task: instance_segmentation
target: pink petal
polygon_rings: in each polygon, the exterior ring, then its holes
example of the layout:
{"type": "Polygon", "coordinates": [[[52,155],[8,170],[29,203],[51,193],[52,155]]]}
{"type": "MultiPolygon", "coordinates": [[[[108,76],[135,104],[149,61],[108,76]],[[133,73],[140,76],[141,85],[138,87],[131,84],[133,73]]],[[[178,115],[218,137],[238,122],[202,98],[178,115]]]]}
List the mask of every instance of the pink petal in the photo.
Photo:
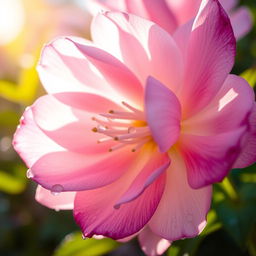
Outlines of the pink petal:
{"type": "Polygon", "coordinates": [[[179,96],[183,104],[184,114],[186,116],[190,116],[204,107],[215,96],[222,85],[228,74],[231,70],[234,63],[235,49],[235,40],[230,22],[228,17],[218,1],[214,0],[204,0],[201,5],[199,12],[194,22],[189,40],[187,52],[187,60],[186,64],[184,85],[181,90],[179,96]]]}
{"type": "Polygon", "coordinates": [[[197,235],[202,231],[206,224],[206,215],[210,207],[212,190],[210,186],[199,189],[195,189],[191,188],[187,181],[186,168],[182,159],[175,151],[170,152],[172,163],[167,172],[167,181],[164,193],[157,209],[149,223],[151,230],[156,234],[161,237],[171,241],[177,240],[182,238],[193,237],[197,235]]]}
{"type": "Polygon", "coordinates": [[[140,80],[144,85],[149,74],[163,83],[168,87],[175,91],[180,85],[183,75],[183,63],[180,51],[171,36],[165,31],[154,23],[131,14],[117,13],[111,12],[99,15],[95,19],[92,25],[92,36],[96,45],[97,45],[109,52],[122,61],[134,72],[140,80]]]}
{"type": "Polygon", "coordinates": [[[47,207],[50,208],[57,210],[69,210],[73,209],[74,205],[74,201],[76,193],[77,192],[64,192],[57,194],[54,195],[52,192],[46,189],[45,189],[39,185],[38,186],[36,192],[35,198],[38,202],[47,207]]]}
{"type": "Polygon", "coordinates": [[[176,18],[178,21],[179,25],[181,25],[187,22],[191,19],[195,17],[197,13],[200,6],[201,0],[195,0],[191,1],[185,0],[166,0],[170,8],[176,16],[176,18]]]}
{"type": "Polygon", "coordinates": [[[65,149],[53,141],[45,135],[35,123],[33,115],[31,108],[27,108],[24,113],[20,121],[20,125],[18,126],[14,136],[13,143],[14,148],[29,168],[41,157],[49,152],[54,151],[64,151],[65,149]]]}
{"type": "Polygon", "coordinates": [[[36,101],[32,107],[35,122],[40,129],[52,140],[66,149],[70,151],[87,154],[103,153],[108,152],[109,148],[113,145],[113,141],[100,144],[96,142],[105,135],[93,132],[92,129],[98,124],[91,119],[96,115],[86,111],[101,110],[105,109],[105,111],[115,108],[116,105],[110,101],[104,99],[103,97],[92,95],[85,93],[62,93],[54,96],[52,95],[47,95],[40,98],[36,101]],[[55,98],[61,99],[63,102],[83,108],[85,111],[73,108],[68,105],[62,103],[55,98]],[[80,101],[84,98],[84,104],[80,101]],[[98,100],[92,104],[92,100],[98,100]]]}
{"type": "Polygon", "coordinates": [[[147,227],[141,231],[139,235],[139,239],[140,245],[144,253],[148,256],[156,256],[161,255],[168,249],[171,244],[171,242],[167,240],[160,237],[153,233],[149,227],[147,227]]]}
{"type": "Polygon", "coordinates": [[[111,87],[123,97],[126,95],[124,99],[129,100],[135,103],[141,103],[143,96],[143,89],[140,83],[134,75],[128,68],[115,58],[108,53],[98,48],[89,46],[85,44],[75,42],[70,39],[68,40],[72,41],[79,50],[90,63],[97,68],[102,75],[109,83],[111,87]]]}
{"type": "MultiPolygon", "coordinates": [[[[100,75],[72,43],[64,38],[60,38],[54,40],[44,47],[41,56],[39,64],[37,68],[41,80],[44,87],[48,93],[68,92],[69,91],[90,92],[94,89],[95,90],[103,90],[108,88],[108,84],[102,79],[100,75]]],[[[88,45],[92,45],[91,44],[88,40],[88,45]]]]}
{"type": "Polygon", "coordinates": [[[184,159],[187,169],[188,179],[189,185],[193,188],[199,188],[216,182],[220,182],[228,173],[231,169],[233,165],[241,150],[241,139],[246,131],[247,127],[244,126],[238,129],[229,132],[223,133],[214,136],[203,136],[195,135],[183,134],[180,140],[181,153],[184,159]]]}
{"type": "Polygon", "coordinates": [[[238,2],[238,0],[219,0],[219,1],[223,7],[226,11],[227,12],[231,11],[237,4],[238,2]]]}
{"type": "Polygon", "coordinates": [[[142,169],[138,175],[134,180],[127,191],[122,195],[120,199],[116,202],[115,207],[118,208],[122,204],[129,202],[133,200],[142,194],[146,188],[152,184],[170,165],[170,160],[167,154],[161,154],[155,150],[154,151],[149,153],[151,157],[150,158],[142,169]]]}
{"type": "MultiPolygon", "coordinates": [[[[62,92],[64,93],[60,93],[52,94],[52,96],[62,103],[70,107],[88,112],[90,112],[95,115],[96,114],[104,113],[110,111],[108,110],[116,109],[114,110],[124,111],[124,109],[119,105],[118,105],[112,101],[102,96],[95,94],[80,92],[62,92]]],[[[45,100],[48,101],[48,99],[45,100]]]]}
{"type": "Polygon", "coordinates": [[[121,239],[131,235],[139,231],[149,220],[154,213],[161,198],[164,189],[165,179],[165,174],[162,175],[156,180],[137,198],[131,202],[123,205],[118,209],[114,208],[115,203],[130,185],[130,173],[126,173],[122,178],[107,186],[99,189],[87,191],[78,192],[75,201],[74,215],[77,222],[83,231],[84,235],[91,238],[94,235],[101,235],[115,239],[121,239]]]}
{"type": "Polygon", "coordinates": [[[93,15],[97,15],[98,14],[100,10],[109,11],[118,11],[127,12],[126,0],[117,0],[119,1],[113,0],[91,0],[89,5],[88,6],[89,11],[92,12],[93,15]]]}
{"type": "Polygon", "coordinates": [[[137,1],[126,0],[127,10],[130,13],[140,16],[144,18],[152,21],[160,26],[165,29],[168,33],[172,34],[178,25],[174,15],[169,8],[165,0],[157,0],[159,1],[151,0],[143,0],[137,1]]]}
{"type": "Polygon", "coordinates": [[[175,41],[180,49],[181,52],[183,56],[184,62],[185,62],[187,57],[187,53],[189,42],[189,40],[191,33],[192,28],[194,20],[193,19],[188,22],[178,27],[173,35],[173,37],[175,41]]]}
{"type": "Polygon", "coordinates": [[[180,134],[181,107],[179,102],[177,98],[173,92],[158,81],[152,77],[149,77],[147,81],[145,95],[145,103],[146,119],[149,127],[151,131],[153,137],[155,141],[158,145],[161,152],[166,152],[177,140],[180,134]]]}
{"type": "Polygon", "coordinates": [[[119,150],[100,155],[87,155],[70,152],[50,152],[39,159],[30,169],[33,180],[40,184],[48,190],[54,190],[57,185],[61,191],[79,191],[89,189],[94,189],[111,183],[119,178],[130,169],[135,157],[136,160],[136,153],[130,151],[126,149],[119,150]]]}
{"type": "Polygon", "coordinates": [[[243,139],[242,147],[242,151],[239,156],[235,163],[233,168],[244,168],[256,162],[256,103],[254,103],[254,105],[253,109],[249,118],[249,122],[250,124],[248,132],[245,135],[243,139]]]}
{"type": "Polygon", "coordinates": [[[231,19],[231,23],[234,31],[235,36],[237,40],[240,39],[248,33],[252,28],[253,23],[252,16],[248,8],[244,7],[239,7],[234,13],[230,15],[231,19]]]}
{"type": "Polygon", "coordinates": [[[192,134],[197,135],[212,135],[230,131],[245,125],[248,121],[248,116],[251,111],[254,101],[255,96],[253,90],[243,78],[233,75],[229,75],[225,81],[222,87],[218,93],[212,101],[208,105],[208,106],[196,115],[191,117],[191,118],[182,122],[182,128],[183,132],[192,134]]]}
{"type": "MultiPolygon", "coordinates": [[[[126,95],[126,99],[130,99],[136,102],[141,101],[142,93],[142,88],[139,82],[129,69],[128,69],[118,60],[109,54],[98,48],[94,47],[91,43],[81,39],[71,38],[59,38],[52,42],[44,48],[38,69],[42,82],[48,93],[52,93],[70,91],[75,91],[96,93],[102,95],[102,93],[115,97],[117,97],[117,92],[126,95]]],[[[121,102],[124,99],[120,98],[121,102]]]]}

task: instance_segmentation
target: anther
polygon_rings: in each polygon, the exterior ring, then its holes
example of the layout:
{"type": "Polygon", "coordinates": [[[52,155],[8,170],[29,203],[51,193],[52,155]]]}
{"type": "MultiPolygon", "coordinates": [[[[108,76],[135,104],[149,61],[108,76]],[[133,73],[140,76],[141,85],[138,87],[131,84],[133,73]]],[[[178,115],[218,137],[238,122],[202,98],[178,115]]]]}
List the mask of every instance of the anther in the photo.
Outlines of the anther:
{"type": "Polygon", "coordinates": [[[95,126],[92,130],[94,132],[98,132],[98,130],[95,126]]]}

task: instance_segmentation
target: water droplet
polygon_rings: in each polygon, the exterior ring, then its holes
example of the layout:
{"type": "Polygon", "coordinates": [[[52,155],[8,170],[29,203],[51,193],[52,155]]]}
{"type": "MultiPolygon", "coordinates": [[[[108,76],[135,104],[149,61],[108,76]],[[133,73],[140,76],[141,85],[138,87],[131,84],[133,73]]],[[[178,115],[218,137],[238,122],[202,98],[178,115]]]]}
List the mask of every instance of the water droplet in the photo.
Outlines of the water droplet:
{"type": "Polygon", "coordinates": [[[59,194],[63,191],[63,186],[59,184],[56,184],[52,186],[51,190],[51,194],[55,196],[59,194]]]}
{"type": "Polygon", "coordinates": [[[136,132],[136,128],[132,127],[129,127],[128,129],[128,133],[135,133],[136,132]]]}
{"type": "Polygon", "coordinates": [[[26,173],[27,178],[29,178],[29,179],[34,177],[34,176],[30,169],[28,169],[26,173]]]}

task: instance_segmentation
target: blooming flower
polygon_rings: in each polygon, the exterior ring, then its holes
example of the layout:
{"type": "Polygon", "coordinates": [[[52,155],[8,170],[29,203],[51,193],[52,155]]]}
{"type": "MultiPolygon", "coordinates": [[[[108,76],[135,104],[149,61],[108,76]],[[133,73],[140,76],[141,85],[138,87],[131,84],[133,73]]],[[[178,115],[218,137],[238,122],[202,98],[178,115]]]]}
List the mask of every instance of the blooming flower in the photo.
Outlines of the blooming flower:
{"type": "Polygon", "coordinates": [[[189,22],[179,27],[173,36],[154,23],[134,15],[116,12],[108,12],[100,14],[94,19],[92,26],[93,43],[79,38],[63,37],[55,40],[44,47],[38,69],[41,80],[48,94],[40,98],[26,110],[14,137],[14,147],[29,167],[28,176],[41,185],[37,189],[36,199],[47,207],[58,209],[73,209],[75,218],[86,237],[101,235],[117,239],[129,239],[138,233],[142,249],[149,256],[161,254],[175,240],[187,237],[193,237],[200,233],[206,224],[205,218],[210,206],[211,198],[211,184],[222,180],[232,167],[243,167],[255,162],[255,111],[254,92],[244,79],[229,74],[233,66],[235,54],[235,39],[229,19],[217,0],[204,0],[193,23],[189,22]]]}
{"type": "MultiPolygon", "coordinates": [[[[161,26],[167,31],[172,34],[173,34],[177,27],[187,22],[196,16],[202,0],[195,0],[191,1],[187,0],[159,0],[157,1],[151,0],[92,0],[89,7],[92,13],[98,13],[99,9],[120,11],[132,13],[153,21],[154,22],[161,26]]],[[[238,8],[234,8],[237,4],[238,0],[219,0],[219,1],[229,15],[233,29],[234,29],[235,37],[239,39],[246,35],[250,30],[252,26],[252,18],[250,12],[247,8],[243,6],[238,8]]]]}

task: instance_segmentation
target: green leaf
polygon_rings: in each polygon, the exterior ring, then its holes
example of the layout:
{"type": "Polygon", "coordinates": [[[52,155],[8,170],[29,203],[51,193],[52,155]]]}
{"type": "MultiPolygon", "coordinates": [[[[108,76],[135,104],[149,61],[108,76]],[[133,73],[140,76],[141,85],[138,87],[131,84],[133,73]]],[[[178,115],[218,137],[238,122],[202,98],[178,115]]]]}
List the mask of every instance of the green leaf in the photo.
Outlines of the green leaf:
{"type": "Polygon", "coordinates": [[[0,125],[1,127],[6,126],[16,126],[18,124],[20,116],[15,112],[10,110],[6,111],[0,112],[0,125]]]}
{"type": "Polygon", "coordinates": [[[7,81],[0,81],[0,95],[5,98],[13,102],[21,103],[26,105],[31,103],[34,99],[35,98],[38,87],[39,81],[35,66],[25,69],[22,70],[17,84],[7,81]]]}
{"type": "Polygon", "coordinates": [[[119,243],[111,239],[106,238],[102,239],[96,239],[92,238],[84,240],[83,241],[82,236],[80,232],[76,232],[67,236],[64,240],[56,250],[53,256],[101,256],[113,250],[119,246],[119,243]]]}
{"type": "Polygon", "coordinates": [[[26,187],[26,181],[25,177],[23,178],[18,177],[10,174],[4,171],[1,171],[0,169],[0,191],[2,191],[9,194],[18,194],[24,191],[26,187]]]}
{"type": "Polygon", "coordinates": [[[242,77],[249,83],[251,87],[255,87],[256,83],[256,67],[251,67],[253,68],[248,69],[241,74],[242,77]]]}
{"type": "MultiPolygon", "coordinates": [[[[238,197],[235,201],[233,198],[225,196],[223,197],[222,201],[214,200],[214,207],[216,211],[218,218],[222,223],[225,229],[241,248],[245,248],[253,228],[253,226],[256,222],[256,218],[255,214],[256,210],[256,185],[251,183],[246,184],[242,184],[237,192],[238,197]]],[[[220,191],[217,193],[221,193],[220,191]]]]}

